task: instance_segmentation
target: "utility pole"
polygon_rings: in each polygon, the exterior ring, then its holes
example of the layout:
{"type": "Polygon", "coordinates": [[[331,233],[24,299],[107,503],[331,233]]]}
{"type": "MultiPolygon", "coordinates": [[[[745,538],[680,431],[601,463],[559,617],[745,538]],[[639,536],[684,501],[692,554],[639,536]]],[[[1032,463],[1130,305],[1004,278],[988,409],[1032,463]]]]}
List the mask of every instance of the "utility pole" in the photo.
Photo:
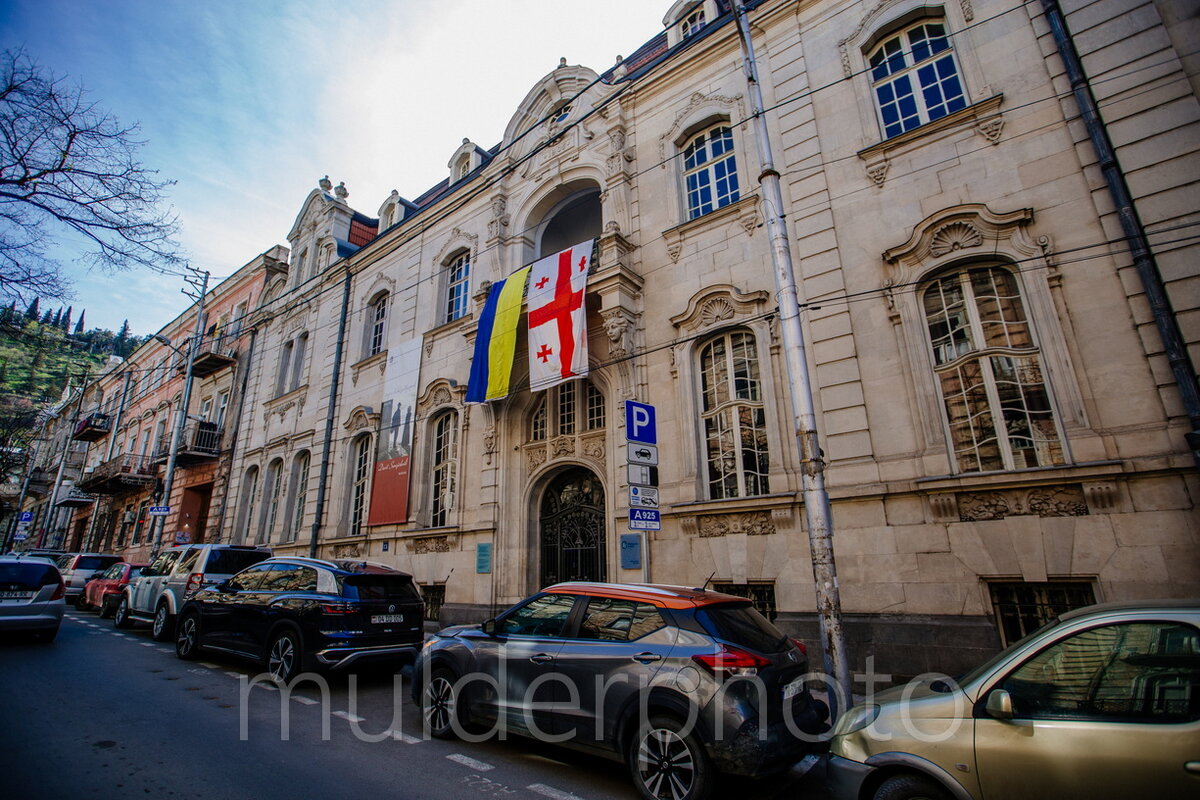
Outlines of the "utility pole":
{"type": "Polygon", "coordinates": [[[759,178],[777,290],[783,345],[802,471],[802,486],[826,672],[834,682],[830,696],[831,719],[837,720],[838,702],[843,697],[848,708],[852,703],[852,680],[842,621],[840,598],[832,541],[832,513],[824,479],[825,463],[818,439],[814,401],[799,311],[797,288],[786,227],[779,173],[775,169],[750,30],[742,0],[734,0],[733,6],[743,49],[745,72],[762,168],[759,178]]]}
{"type": "MultiPolygon", "coordinates": [[[[205,301],[210,273],[206,271],[201,272],[191,267],[187,267],[193,274],[186,277],[186,281],[197,293],[182,289],[182,293],[196,300],[197,304],[196,322],[194,333],[189,342],[186,357],[186,364],[182,394],[170,440],[168,458],[163,483],[161,502],[170,505],[178,452],[186,423],[192,387],[194,359],[204,332],[205,316],[205,301]]],[[[151,557],[156,557],[160,550],[167,517],[159,515],[156,519],[156,531],[154,536],[151,557]]]]}

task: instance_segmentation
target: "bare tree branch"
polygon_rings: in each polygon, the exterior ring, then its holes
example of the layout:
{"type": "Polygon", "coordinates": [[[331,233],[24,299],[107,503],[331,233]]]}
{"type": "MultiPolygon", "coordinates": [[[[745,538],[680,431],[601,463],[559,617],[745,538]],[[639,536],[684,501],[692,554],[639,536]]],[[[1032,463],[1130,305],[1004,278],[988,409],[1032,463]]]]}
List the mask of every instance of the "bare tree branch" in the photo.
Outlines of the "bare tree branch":
{"type": "Polygon", "coordinates": [[[135,156],[144,142],[137,139],[138,126],[124,126],[88,99],[83,89],[42,71],[21,49],[0,52],[0,299],[65,296],[69,290],[60,261],[51,254],[59,243],[56,233],[73,234],[86,244],[82,259],[87,266],[116,271],[142,267],[159,271],[179,269],[183,263],[176,237],[178,226],[175,216],[162,209],[164,191],[172,182],[158,180],[157,173],[142,166],[135,156]]]}

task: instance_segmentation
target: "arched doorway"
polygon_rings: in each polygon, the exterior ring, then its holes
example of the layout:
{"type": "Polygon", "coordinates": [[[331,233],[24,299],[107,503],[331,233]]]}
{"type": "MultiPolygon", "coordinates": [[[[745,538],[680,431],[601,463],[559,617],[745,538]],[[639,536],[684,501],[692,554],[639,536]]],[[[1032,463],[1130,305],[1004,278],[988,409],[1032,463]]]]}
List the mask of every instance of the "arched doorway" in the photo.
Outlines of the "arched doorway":
{"type": "Polygon", "coordinates": [[[545,586],[569,580],[606,581],[606,563],[604,505],[604,491],[600,481],[590,470],[580,467],[565,469],[552,479],[542,498],[539,517],[541,552],[540,585],[545,586]]]}

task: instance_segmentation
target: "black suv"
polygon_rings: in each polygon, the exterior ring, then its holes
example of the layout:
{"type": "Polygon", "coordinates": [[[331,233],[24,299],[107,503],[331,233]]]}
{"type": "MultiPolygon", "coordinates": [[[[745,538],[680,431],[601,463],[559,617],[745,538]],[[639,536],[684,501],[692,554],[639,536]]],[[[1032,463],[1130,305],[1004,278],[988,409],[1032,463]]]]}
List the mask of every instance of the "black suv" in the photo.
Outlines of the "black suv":
{"type": "Polygon", "coordinates": [[[202,647],[229,652],[263,661],[276,680],[287,683],[302,671],[313,669],[343,669],[367,659],[412,660],[422,643],[424,603],[411,576],[386,566],[359,561],[334,561],[297,557],[275,557],[248,568],[217,585],[194,593],[182,607],[177,625],[176,652],[181,659],[195,659],[202,647]]]}

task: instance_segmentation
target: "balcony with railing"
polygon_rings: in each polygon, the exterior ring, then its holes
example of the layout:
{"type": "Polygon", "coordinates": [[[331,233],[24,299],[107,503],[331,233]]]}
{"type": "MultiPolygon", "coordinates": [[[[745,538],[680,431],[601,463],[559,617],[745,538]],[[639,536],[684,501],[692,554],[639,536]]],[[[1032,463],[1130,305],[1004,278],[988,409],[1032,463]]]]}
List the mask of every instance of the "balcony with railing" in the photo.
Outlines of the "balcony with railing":
{"type": "Polygon", "coordinates": [[[104,494],[114,494],[153,484],[157,480],[158,468],[151,458],[143,455],[124,454],[97,465],[90,473],[86,469],[77,483],[79,489],[86,492],[104,494]]]}
{"type": "Polygon", "coordinates": [[[215,373],[232,365],[236,362],[237,354],[235,347],[238,338],[231,335],[204,335],[197,346],[196,353],[192,368],[192,372],[195,377],[204,377],[215,373]]]}
{"type": "Polygon", "coordinates": [[[96,441],[107,435],[111,429],[111,420],[108,415],[97,412],[80,419],[75,428],[72,438],[79,441],[96,441]]]}
{"type": "MultiPolygon", "coordinates": [[[[185,424],[175,462],[179,465],[193,464],[217,458],[221,453],[222,429],[213,422],[192,420],[185,424]]],[[[167,433],[158,440],[154,453],[154,460],[158,463],[164,463],[169,459],[171,435],[167,433]]]]}

